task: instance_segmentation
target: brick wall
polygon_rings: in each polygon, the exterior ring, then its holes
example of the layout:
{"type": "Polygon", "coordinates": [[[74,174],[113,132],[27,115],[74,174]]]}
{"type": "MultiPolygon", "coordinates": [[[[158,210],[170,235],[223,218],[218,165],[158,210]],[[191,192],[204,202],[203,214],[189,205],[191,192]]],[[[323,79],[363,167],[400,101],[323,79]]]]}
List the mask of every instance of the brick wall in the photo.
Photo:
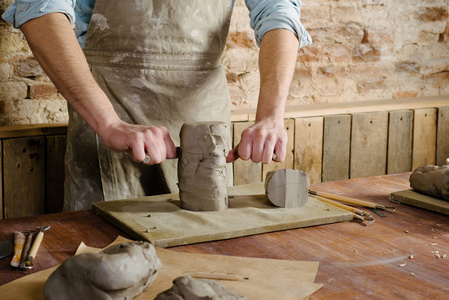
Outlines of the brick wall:
{"type": "MultiPolygon", "coordinates": [[[[357,101],[422,96],[449,95],[449,89],[449,0],[410,0],[406,1],[380,0],[303,0],[302,21],[312,36],[314,44],[299,50],[294,79],[291,87],[288,105],[357,101]]],[[[0,21],[0,125],[63,122],[68,120],[65,102],[43,72],[33,57],[22,34],[4,21],[0,21]]],[[[227,71],[233,109],[256,107],[259,84],[257,63],[258,51],[249,22],[248,13],[243,0],[236,0],[227,48],[223,61],[227,71]]],[[[0,3],[1,14],[13,0],[5,0],[0,3]]]]}

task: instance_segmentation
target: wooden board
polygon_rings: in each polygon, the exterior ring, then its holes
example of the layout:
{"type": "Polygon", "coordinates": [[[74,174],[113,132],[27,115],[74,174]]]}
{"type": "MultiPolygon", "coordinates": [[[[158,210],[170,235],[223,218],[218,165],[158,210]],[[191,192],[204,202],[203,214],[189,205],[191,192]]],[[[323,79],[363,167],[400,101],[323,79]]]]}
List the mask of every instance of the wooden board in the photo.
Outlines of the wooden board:
{"type": "Polygon", "coordinates": [[[3,141],[0,140],[0,219],[2,219],[4,218],[3,205],[3,141]]]}
{"type": "Polygon", "coordinates": [[[322,180],[324,182],[331,181],[349,179],[350,142],[351,126],[351,115],[336,115],[334,116],[324,116],[323,153],[322,180]]]}
{"type": "Polygon", "coordinates": [[[436,160],[436,165],[442,165],[446,164],[446,159],[449,158],[449,106],[445,107],[440,107],[438,110],[438,116],[437,137],[436,160]]]}
{"type": "Polygon", "coordinates": [[[5,138],[30,137],[36,136],[57,135],[61,134],[62,135],[67,135],[67,123],[56,123],[52,124],[46,123],[44,124],[36,124],[18,125],[14,125],[0,126],[0,138],[4,139],[5,138]]]}
{"type": "Polygon", "coordinates": [[[63,207],[65,170],[64,169],[65,164],[64,160],[67,138],[66,136],[47,136],[47,160],[46,164],[47,168],[46,185],[46,213],[55,213],[62,212],[63,207]]]}
{"type": "Polygon", "coordinates": [[[230,199],[230,208],[222,211],[204,212],[194,212],[180,209],[178,194],[162,195],[135,199],[100,202],[93,203],[93,211],[135,238],[149,241],[157,246],[166,247],[239,237],[256,234],[310,226],[352,220],[352,214],[337,207],[332,206],[310,197],[308,201],[304,206],[297,208],[277,208],[269,204],[264,193],[263,183],[230,187],[228,195],[235,195],[235,199],[230,199]]]}
{"type": "Polygon", "coordinates": [[[428,165],[435,165],[436,143],[436,132],[437,110],[433,108],[427,109],[414,110],[413,143],[412,170],[414,170],[418,167],[428,165]]]}
{"type": "Polygon", "coordinates": [[[350,169],[350,178],[358,178],[370,176],[383,175],[386,173],[386,169],[388,118],[388,112],[377,112],[375,113],[359,113],[353,115],[352,128],[351,150],[350,169]]]}
{"type": "MultiPolygon", "coordinates": [[[[253,183],[257,183],[262,181],[262,163],[255,163],[250,160],[246,161],[239,159],[233,163],[234,175],[234,185],[239,185],[253,183]]],[[[246,122],[242,123],[234,123],[234,135],[233,137],[234,141],[234,148],[240,142],[242,133],[245,129],[254,124],[254,122],[246,122]]]]}
{"type": "Polygon", "coordinates": [[[449,215],[449,201],[446,201],[436,198],[419,193],[411,189],[405,190],[391,193],[390,198],[392,200],[401,203],[426,209],[432,211],[438,212],[444,214],[449,215]]]}
{"type": "Polygon", "coordinates": [[[317,183],[321,182],[322,161],[323,145],[323,117],[314,117],[310,118],[299,118],[295,119],[295,133],[294,138],[295,142],[294,159],[294,169],[303,170],[309,177],[310,183],[317,183]]]}
{"type": "Polygon", "coordinates": [[[270,163],[262,165],[262,181],[265,181],[266,175],[268,172],[275,171],[283,169],[293,169],[294,165],[294,145],[295,137],[294,133],[295,129],[295,119],[284,119],[284,127],[287,133],[288,139],[286,150],[286,159],[282,162],[277,162],[271,161],[270,163]]]}
{"type": "Polygon", "coordinates": [[[4,181],[4,212],[5,218],[31,216],[45,213],[45,137],[40,137],[36,138],[22,138],[3,140],[4,181]]]}
{"type": "Polygon", "coordinates": [[[412,147],[412,135],[413,115],[413,111],[409,110],[401,110],[399,111],[391,111],[389,115],[388,144],[387,174],[393,174],[411,171],[412,147]]]}

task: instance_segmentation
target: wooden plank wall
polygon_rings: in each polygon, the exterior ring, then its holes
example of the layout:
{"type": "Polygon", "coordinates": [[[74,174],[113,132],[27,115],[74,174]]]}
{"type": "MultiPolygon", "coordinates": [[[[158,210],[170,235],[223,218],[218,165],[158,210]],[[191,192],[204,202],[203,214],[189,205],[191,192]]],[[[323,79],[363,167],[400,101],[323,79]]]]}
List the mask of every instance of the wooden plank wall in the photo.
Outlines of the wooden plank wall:
{"type": "Polygon", "coordinates": [[[63,203],[64,163],[64,157],[66,145],[66,136],[62,135],[54,136],[47,136],[42,135],[33,137],[7,138],[0,141],[2,146],[0,152],[2,168],[0,170],[1,179],[0,184],[1,190],[0,203],[2,203],[0,210],[0,218],[7,218],[31,216],[47,213],[61,212],[63,203]]]}
{"type": "MultiPolygon", "coordinates": [[[[285,127],[289,138],[286,161],[280,163],[272,162],[268,164],[254,163],[250,161],[237,160],[229,170],[233,170],[233,185],[262,182],[267,172],[284,168],[303,169],[309,176],[311,182],[340,180],[365,176],[389,174],[410,171],[419,166],[430,164],[444,164],[449,155],[449,106],[435,107],[429,108],[417,108],[364,112],[356,110],[337,114],[333,111],[323,111],[321,115],[285,118],[285,127]]],[[[0,218],[6,218],[61,211],[63,202],[64,157],[66,140],[64,133],[65,126],[60,125],[46,130],[37,126],[28,131],[16,128],[12,131],[0,127],[0,175],[2,179],[0,183],[0,218]]],[[[241,122],[234,120],[232,128],[234,146],[238,144],[243,130],[254,123],[247,121],[241,122]]]]}
{"type": "MultiPolygon", "coordinates": [[[[256,164],[249,162],[238,161],[234,163],[234,185],[264,181],[266,173],[270,170],[275,170],[291,167],[305,171],[309,176],[311,182],[319,182],[398,173],[412,171],[417,167],[429,164],[444,164],[449,155],[449,105],[448,107],[372,112],[285,119],[285,123],[289,137],[293,136],[293,144],[289,142],[286,161],[282,163],[256,164]]],[[[252,122],[235,122],[234,133],[234,142],[238,142],[243,129],[253,124],[252,122]]]]}

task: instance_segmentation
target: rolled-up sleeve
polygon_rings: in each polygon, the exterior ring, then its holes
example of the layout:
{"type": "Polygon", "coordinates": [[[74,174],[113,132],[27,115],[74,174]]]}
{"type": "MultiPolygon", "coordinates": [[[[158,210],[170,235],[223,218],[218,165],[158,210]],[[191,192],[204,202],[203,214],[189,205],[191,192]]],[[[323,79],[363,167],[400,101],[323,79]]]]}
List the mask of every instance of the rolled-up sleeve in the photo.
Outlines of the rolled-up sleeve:
{"type": "Polygon", "coordinates": [[[312,40],[309,34],[300,22],[300,16],[301,0],[245,0],[247,6],[250,12],[251,23],[250,24],[254,30],[257,44],[260,45],[260,42],[264,34],[269,31],[275,29],[287,29],[293,32],[298,38],[300,47],[311,44],[312,40]]]}
{"type": "Polygon", "coordinates": [[[66,14],[73,26],[75,19],[74,8],[76,0],[17,0],[9,6],[2,16],[4,20],[11,23],[16,28],[20,27],[20,26],[28,21],[42,16],[46,14],[51,13],[58,12],[66,14]]]}

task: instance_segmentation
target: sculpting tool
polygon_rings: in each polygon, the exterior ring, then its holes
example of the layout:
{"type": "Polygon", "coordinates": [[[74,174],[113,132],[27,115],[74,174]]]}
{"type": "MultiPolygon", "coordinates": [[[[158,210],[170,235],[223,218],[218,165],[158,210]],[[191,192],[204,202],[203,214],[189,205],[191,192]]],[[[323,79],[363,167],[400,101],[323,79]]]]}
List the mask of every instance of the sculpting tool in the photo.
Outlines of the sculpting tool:
{"type": "Polygon", "coordinates": [[[362,210],[355,208],[351,207],[333,200],[322,197],[317,195],[309,194],[311,196],[317,199],[332,205],[336,206],[354,213],[355,214],[366,217],[366,218],[371,220],[373,219],[372,215],[362,210]]]}
{"type": "Polygon", "coordinates": [[[27,259],[24,264],[24,268],[29,269],[33,268],[33,261],[35,258],[37,254],[39,248],[44,236],[44,232],[49,229],[50,229],[50,226],[43,226],[41,227],[36,227],[39,231],[36,237],[29,253],[27,259]]]}
{"type": "Polygon", "coordinates": [[[363,211],[343,204],[323,197],[311,194],[309,195],[314,198],[329,204],[346,210],[352,212],[354,221],[355,220],[360,221],[363,225],[367,226],[371,224],[375,221],[373,217],[369,214],[363,211]],[[365,221],[371,221],[366,223],[365,222],[365,221]]]}
{"type": "Polygon", "coordinates": [[[215,280],[219,280],[238,281],[249,280],[249,278],[247,277],[243,277],[238,275],[230,274],[206,273],[208,272],[197,272],[191,276],[194,278],[208,279],[215,280]]]}
{"type": "Polygon", "coordinates": [[[19,271],[26,271],[25,264],[26,259],[28,256],[29,251],[31,247],[31,243],[33,238],[34,233],[33,232],[29,232],[28,236],[27,236],[25,244],[21,255],[21,259],[19,267],[19,271]]]}
{"type": "Polygon", "coordinates": [[[385,210],[391,213],[392,213],[397,209],[394,207],[389,207],[382,205],[377,204],[366,201],[361,200],[347,197],[338,195],[331,194],[329,193],[310,190],[309,189],[309,193],[313,195],[316,195],[324,197],[331,199],[338,200],[343,202],[357,205],[370,208],[373,208],[385,210]]]}
{"type": "Polygon", "coordinates": [[[14,231],[14,254],[10,264],[13,267],[20,267],[21,257],[26,238],[24,234],[18,231],[14,231]]]}

